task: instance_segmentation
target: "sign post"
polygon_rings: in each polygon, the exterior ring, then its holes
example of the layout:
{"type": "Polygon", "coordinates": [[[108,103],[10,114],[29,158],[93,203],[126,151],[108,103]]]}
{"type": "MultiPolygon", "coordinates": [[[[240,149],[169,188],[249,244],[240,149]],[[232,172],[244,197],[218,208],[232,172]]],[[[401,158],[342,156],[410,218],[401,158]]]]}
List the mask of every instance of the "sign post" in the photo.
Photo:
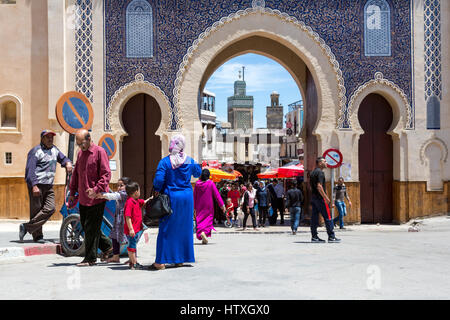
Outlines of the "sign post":
{"type": "Polygon", "coordinates": [[[327,165],[327,167],[331,169],[331,206],[332,204],[331,212],[331,216],[333,220],[334,218],[334,206],[333,208],[334,200],[334,185],[335,173],[334,169],[339,167],[342,165],[343,157],[341,152],[337,149],[328,149],[324,152],[323,157],[325,158],[327,165]]]}
{"type": "Polygon", "coordinates": [[[69,133],[68,157],[73,163],[75,138],[74,134],[79,129],[83,129],[90,130],[93,122],[93,109],[88,99],[81,93],[75,91],[71,91],[63,94],[57,102],[55,111],[57,120],[63,130],[69,133]]]}

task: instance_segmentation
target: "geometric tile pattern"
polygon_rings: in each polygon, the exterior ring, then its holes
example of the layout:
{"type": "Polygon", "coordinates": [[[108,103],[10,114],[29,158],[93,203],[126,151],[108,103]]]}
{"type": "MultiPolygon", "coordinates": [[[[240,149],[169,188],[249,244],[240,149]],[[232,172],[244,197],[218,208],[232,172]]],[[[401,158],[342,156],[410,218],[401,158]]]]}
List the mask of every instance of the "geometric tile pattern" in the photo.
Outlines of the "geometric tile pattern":
{"type": "Polygon", "coordinates": [[[75,25],[77,26],[75,30],[75,90],[82,93],[93,103],[93,59],[92,54],[93,50],[92,19],[92,0],[76,0],[75,19],[75,25]]]}
{"type": "Polygon", "coordinates": [[[427,129],[440,129],[440,102],[442,98],[442,76],[441,53],[441,9],[440,0],[424,0],[424,26],[425,78],[425,100],[427,104],[427,129]]]}
{"type": "Polygon", "coordinates": [[[126,20],[127,54],[127,58],[144,58],[153,56],[153,17],[151,4],[144,0],[135,0],[129,4],[126,10],[126,20]]]}
{"type": "MultiPolygon", "coordinates": [[[[148,81],[161,89],[172,103],[175,96],[174,89],[180,64],[195,40],[216,22],[229,15],[256,5],[275,10],[304,22],[329,46],[341,70],[347,102],[359,87],[373,79],[374,72],[380,72],[388,79],[394,83],[404,92],[408,102],[412,107],[412,81],[411,0],[402,0],[388,1],[390,8],[391,54],[388,58],[384,56],[365,56],[364,41],[364,8],[367,0],[236,0],[199,0],[191,1],[169,0],[162,1],[148,0],[152,8],[153,18],[153,58],[127,58],[126,9],[133,0],[104,0],[105,45],[105,113],[115,92],[128,83],[132,82],[137,73],[142,73],[148,81]]],[[[171,122],[173,131],[179,126],[176,113],[173,112],[171,122]]],[[[350,122],[344,122],[343,128],[350,127],[350,122]]],[[[170,108],[177,108],[173,102],[170,108]]]]}
{"type": "Polygon", "coordinates": [[[364,32],[365,56],[391,56],[391,39],[390,8],[388,3],[384,0],[368,0],[364,8],[364,32]]]}

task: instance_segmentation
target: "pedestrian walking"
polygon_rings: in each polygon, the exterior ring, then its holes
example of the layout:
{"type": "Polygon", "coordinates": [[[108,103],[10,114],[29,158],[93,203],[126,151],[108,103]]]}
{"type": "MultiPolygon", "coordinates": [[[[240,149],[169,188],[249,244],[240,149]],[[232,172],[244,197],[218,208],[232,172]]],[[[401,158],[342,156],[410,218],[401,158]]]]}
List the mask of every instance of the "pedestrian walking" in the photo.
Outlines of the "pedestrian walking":
{"type": "Polygon", "coordinates": [[[318,237],[317,229],[319,222],[319,214],[321,214],[324,220],[328,236],[328,242],[339,242],[340,240],[335,237],[329,206],[332,203],[326,193],[325,178],[323,170],[326,166],[326,160],[322,157],[316,158],[316,168],[310,173],[310,182],[312,193],[311,201],[312,209],[311,224],[312,242],[326,242],[318,237]]]}
{"type": "Polygon", "coordinates": [[[234,207],[231,198],[227,198],[226,207],[226,214],[227,224],[226,226],[230,228],[233,226],[233,215],[234,207]]]}
{"type": "Polygon", "coordinates": [[[254,208],[256,195],[256,191],[253,187],[251,183],[248,183],[247,188],[247,189],[244,194],[243,199],[242,210],[244,214],[243,225],[243,230],[241,231],[245,231],[246,227],[246,224],[248,216],[251,215],[253,227],[254,231],[258,231],[256,221],[255,211],[254,208]]]}
{"type": "Polygon", "coordinates": [[[287,193],[286,200],[286,206],[289,210],[291,223],[291,229],[294,236],[297,232],[301,218],[302,209],[303,203],[304,198],[301,190],[297,188],[297,181],[292,181],[291,186],[287,193]]]}
{"type": "Polygon", "coordinates": [[[140,188],[138,182],[130,182],[125,187],[128,198],[125,203],[124,212],[125,222],[124,229],[124,233],[127,237],[128,245],[127,249],[129,258],[129,269],[133,270],[138,269],[145,269],[142,265],[137,262],[137,244],[143,231],[142,214],[142,208],[151,198],[146,200],[140,199],[140,188]]]}
{"type": "Polygon", "coordinates": [[[346,205],[344,200],[347,199],[350,209],[352,205],[352,204],[347,192],[346,186],[345,186],[343,177],[339,177],[338,180],[337,186],[335,186],[333,191],[335,196],[335,206],[336,206],[338,210],[339,216],[333,219],[334,226],[339,220],[339,225],[340,229],[345,229],[344,224],[344,218],[347,214],[347,212],[346,205]]]}
{"type": "Polygon", "coordinates": [[[113,252],[113,256],[106,260],[107,263],[116,262],[120,262],[120,245],[123,243],[127,243],[127,239],[124,233],[124,210],[125,204],[128,198],[126,190],[126,185],[132,181],[127,177],[121,177],[118,181],[117,188],[117,192],[111,192],[100,194],[99,193],[98,198],[116,202],[116,208],[114,216],[113,226],[110,232],[109,236],[112,240],[113,252]]]}
{"type": "Polygon", "coordinates": [[[268,184],[267,187],[269,199],[271,206],[272,211],[272,215],[270,215],[268,219],[270,225],[276,225],[277,217],[278,219],[277,206],[277,197],[274,188],[275,183],[276,185],[276,180],[274,180],[268,184]]]}
{"type": "Polygon", "coordinates": [[[153,183],[155,191],[163,193],[169,196],[170,201],[173,212],[170,216],[163,217],[159,223],[159,231],[157,239],[156,257],[155,262],[150,268],[152,270],[160,270],[165,268],[165,264],[175,264],[179,266],[186,262],[195,262],[192,231],[193,229],[193,215],[194,209],[193,192],[191,184],[191,176],[198,178],[201,174],[201,166],[184,152],[185,144],[185,137],[182,135],[175,135],[170,142],[169,149],[170,155],[164,158],[159,162],[153,183]]]}
{"type": "Polygon", "coordinates": [[[265,227],[266,222],[266,218],[268,218],[268,209],[270,205],[269,200],[269,194],[264,182],[260,181],[260,186],[256,192],[256,199],[258,204],[259,212],[259,222],[258,226],[261,227],[265,227]]]}
{"type": "Polygon", "coordinates": [[[208,240],[211,236],[211,231],[215,230],[213,225],[214,211],[214,203],[215,201],[225,214],[225,206],[221,196],[216,186],[212,180],[210,180],[210,171],[207,169],[203,169],[199,180],[196,182],[194,190],[194,205],[196,224],[196,235],[198,240],[202,240],[202,244],[207,244],[208,240]]]}
{"type": "Polygon", "coordinates": [[[56,133],[50,130],[43,130],[40,135],[41,141],[39,145],[31,149],[28,153],[25,174],[25,179],[27,184],[29,199],[30,220],[26,223],[20,224],[19,231],[19,240],[22,242],[27,233],[31,234],[34,242],[44,242],[43,236],[42,227],[55,212],[55,195],[53,186],[57,163],[60,163],[62,167],[65,167],[67,174],[71,174],[73,169],[71,161],[53,144],[54,137],[56,133]]]}
{"type": "Polygon", "coordinates": [[[233,205],[233,209],[235,225],[237,228],[238,224],[238,216],[239,200],[241,196],[239,189],[239,185],[237,182],[232,185],[232,189],[228,192],[227,197],[231,199],[233,205]]]}
{"type": "Polygon", "coordinates": [[[284,204],[285,192],[284,187],[282,181],[279,181],[275,180],[274,189],[276,197],[276,205],[273,211],[278,210],[280,213],[280,217],[281,217],[280,221],[280,225],[284,225],[284,204]]]}
{"type": "Polygon", "coordinates": [[[69,203],[74,203],[74,194],[78,191],[79,197],[80,222],[84,231],[85,257],[77,266],[92,266],[96,264],[98,248],[103,252],[103,259],[107,258],[111,255],[113,250],[111,240],[102,233],[101,228],[106,200],[97,198],[98,193],[106,193],[109,189],[109,184],[111,176],[108,157],[105,150],[101,147],[94,144],[91,139],[90,133],[86,129],[81,129],[76,132],[76,143],[80,149],[78,153],[77,158],[69,186],[70,194],[69,199],[69,203]]]}

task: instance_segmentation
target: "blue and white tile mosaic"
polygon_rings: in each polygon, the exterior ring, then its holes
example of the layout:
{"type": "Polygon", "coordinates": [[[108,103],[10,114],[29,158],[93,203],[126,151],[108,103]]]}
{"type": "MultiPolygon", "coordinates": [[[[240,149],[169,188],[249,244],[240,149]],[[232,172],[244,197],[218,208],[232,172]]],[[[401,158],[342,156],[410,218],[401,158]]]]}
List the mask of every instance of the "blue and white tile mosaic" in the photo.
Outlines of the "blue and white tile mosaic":
{"type": "Polygon", "coordinates": [[[76,0],[75,18],[77,27],[75,30],[75,90],[82,93],[93,103],[93,74],[94,76],[93,67],[93,59],[92,55],[93,51],[92,18],[92,0],[76,0]]]}
{"type": "Polygon", "coordinates": [[[425,100],[427,104],[427,129],[440,129],[440,102],[442,99],[441,46],[441,9],[440,0],[424,0],[424,41],[425,63],[425,100]]]}
{"type": "Polygon", "coordinates": [[[145,0],[133,0],[128,6],[126,10],[126,42],[127,58],[148,58],[153,56],[153,14],[151,5],[145,0]]]}
{"type": "MultiPolygon", "coordinates": [[[[148,81],[161,88],[172,101],[174,97],[173,90],[179,66],[188,49],[201,33],[220,19],[238,11],[257,6],[273,9],[297,18],[313,29],[331,49],[339,63],[345,83],[347,100],[363,84],[371,80],[376,72],[381,72],[385,78],[397,84],[405,94],[412,106],[411,15],[410,0],[386,0],[390,9],[390,37],[391,51],[389,56],[366,56],[364,46],[364,10],[367,0],[264,0],[183,0],[142,0],[151,4],[153,16],[153,56],[148,58],[127,58],[126,9],[133,0],[104,0],[105,30],[105,112],[114,93],[122,86],[132,81],[137,73],[142,73],[148,81]]],[[[172,129],[176,129],[178,119],[173,114],[172,129]]],[[[343,124],[343,129],[351,127],[347,120],[343,124]]],[[[345,119],[348,119],[348,109],[346,114],[345,119]]]]}
{"type": "Polygon", "coordinates": [[[391,26],[390,7],[386,0],[368,0],[364,8],[364,47],[366,56],[391,56],[391,26]]]}

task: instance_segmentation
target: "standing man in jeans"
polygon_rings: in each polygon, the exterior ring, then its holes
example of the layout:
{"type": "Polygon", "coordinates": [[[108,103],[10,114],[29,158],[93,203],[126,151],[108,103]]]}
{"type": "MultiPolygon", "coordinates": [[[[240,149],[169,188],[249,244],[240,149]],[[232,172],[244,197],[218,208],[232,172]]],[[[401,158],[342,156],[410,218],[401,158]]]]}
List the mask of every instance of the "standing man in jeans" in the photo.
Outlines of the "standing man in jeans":
{"type": "Polygon", "coordinates": [[[326,193],[325,180],[325,176],[323,170],[326,166],[326,160],[322,157],[318,157],[316,161],[316,167],[310,175],[310,182],[312,193],[311,203],[312,207],[311,226],[312,242],[325,242],[325,240],[320,239],[318,236],[317,229],[319,222],[319,213],[321,214],[324,220],[328,236],[328,242],[340,242],[340,239],[335,238],[335,235],[333,229],[334,226],[330,211],[331,202],[326,193]]]}
{"type": "Polygon", "coordinates": [[[54,137],[56,133],[50,130],[43,130],[40,135],[41,139],[41,143],[29,151],[27,158],[27,162],[25,172],[25,179],[27,183],[30,205],[30,218],[29,222],[20,225],[19,234],[20,242],[28,232],[32,235],[34,242],[44,243],[42,228],[46,221],[52,216],[55,211],[55,196],[53,186],[57,163],[66,168],[67,173],[72,173],[72,163],[53,143],[54,137]]]}
{"type": "Polygon", "coordinates": [[[303,195],[302,191],[297,188],[297,181],[293,181],[291,184],[291,188],[288,190],[286,200],[286,207],[289,208],[291,223],[291,228],[293,235],[297,235],[296,234],[300,221],[303,202],[303,195]]]}
{"type": "Polygon", "coordinates": [[[111,176],[108,157],[105,150],[92,142],[89,132],[85,129],[81,129],[76,132],[76,143],[81,150],[78,153],[74,169],[69,188],[70,192],[69,203],[74,200],[74,195],[77,191],[79,195],[79,201],[80,219],[85,235],[84,239],[85,247],[85,258],[76,266],[91,266],[96,264],[97,258],[97,250],[100,249],[103,253],[105,258],[112,254],[112,245],[110,240],[102,233],[101,228],[106,201],[103,199],[96,199],[97,194],[104,193],[109,190],[109,183],[111,176]]]}

